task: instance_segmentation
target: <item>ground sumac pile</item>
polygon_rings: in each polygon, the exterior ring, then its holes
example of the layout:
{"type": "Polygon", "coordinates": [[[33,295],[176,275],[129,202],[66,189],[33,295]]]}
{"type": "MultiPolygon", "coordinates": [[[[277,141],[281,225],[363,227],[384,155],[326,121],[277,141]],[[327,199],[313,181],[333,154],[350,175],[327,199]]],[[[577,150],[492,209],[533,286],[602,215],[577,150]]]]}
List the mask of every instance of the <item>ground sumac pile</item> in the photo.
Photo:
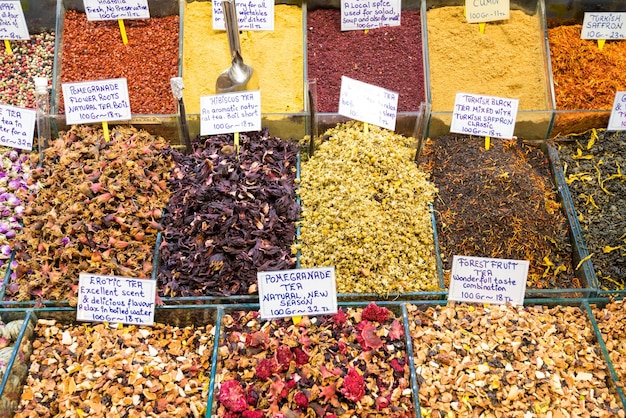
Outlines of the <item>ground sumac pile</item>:
{"type": "Polygon", "coordinates": [[[530,261],[527,288],[577,288],[581,285],[575,276],[569,234],[569,224],[557,199],[557,191],[552,181],[548,160],[542,151],[517,139],[493,141],[489,151],[484,148],[484,138],[461,135],[446,135],[429,140],[426,150],[427,167],[439,191],[439,196],[434,201],[439,239],[446,273],[449,277],[453,255],[461,255],[526,260],[530,261]]]}
{"type": "Polygon", "coordinates": [[[295,197],[298,146],[294,143],[270,136],[268,130],[258,132],[240,133],[241,147],[238,154],[233,145],[233,135],[220,135],[196,138],[194,142],[194,152],[188,156],[173,150],[171,154],[176,164],[170,182],[172,197],[166,211],[164,238],[160,248],[159,289],[164,296],[217,296],[256,293],[257,271],[281,270],[295,267],[295,259],[291,253],[291,246],[295,240],[296,222],[301,211],[295,197]]]}
{"type": "Polygon", "coordinates": [[[336,113],[338,109],[341,81],[341,77],[345,76],[394,91],[399,93],[398,111],[417,111],[425,96],[424,89],[424,71],[422,57],[421,19],[419,10],[402,10],[400,26],[379,28],[367,30],[341,31],[341,14],[339,9],[317,9],[307,13],[307,38],[308,80],[317,80],[318,111],[336,113]]]}

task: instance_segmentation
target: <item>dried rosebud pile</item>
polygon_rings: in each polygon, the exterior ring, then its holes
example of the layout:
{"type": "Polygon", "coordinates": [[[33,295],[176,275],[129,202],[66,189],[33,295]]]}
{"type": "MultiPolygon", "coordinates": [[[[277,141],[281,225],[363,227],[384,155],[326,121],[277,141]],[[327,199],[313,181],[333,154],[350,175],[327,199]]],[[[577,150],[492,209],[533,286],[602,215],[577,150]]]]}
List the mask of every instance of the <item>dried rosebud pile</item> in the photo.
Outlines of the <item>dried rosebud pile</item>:
{"type": "Polygon", "coordinates": [[[104,324],[88,325],[69,325],[50,320],[40,319],[36,327],[30,366],[18,408],[15,414],[16,418],[53,416],[92,417],[117,416],[140,417],[201,417],[205,415],[213,345],[213,325],[178,327],[157,323],[152,327],[140,327],[132,326],[111,328],[104,324]]]}
{"type": "Polygon", "coordinates": [[[302,166],[300,192],[303,208],[300,235],[301,263],[303,267],[335,266],[338,293],[406,293],[439,289],[437,274],[433,231],[429,206],[437,190],[428,179],[428,175],[418,168],[413,161],[415,149],[410,142],[414,140],[374,126],[369,127],[369,133],[364,133],[362,123],[348,122],[327,131],[323,142],[309,161],[302,166]]]}
{"type": "Polygon", "coordinates": [[[166,228],[160,250],[159,287],[164,296],[221,295],[256,293],[257,272],[294,268],[295,264],[290,248],[295,239],[295,221],[299,218],[300,208],[295,197],[297,156],[298,148],[294,143],[271,137],[266,131],[240,133],[240,153],[235,152],[232,135],[219,135],[195,139],[194,151],[190,156],[174,151],[170,153],[176,164],[170,182],[171,197],[164,220],[166,228]]]}
{"type": "Polygon", "coordinates": [[[222,323],[225,328],[219,346],[216,395],[217,401],[213,411],[217,416],[229,418],[240,417],[246,418],[308,416],[327,417],[412,417],[415,412],[412,395],[404,329],[401,319],[396,319],[391,311],[372,303],[368,307],[341,309],[334,316],[305,317],[296,325],[289,318],[261,322],[257,312],[236,312],[225,316],[222,323]]]}
{"type": "Polygon", "coordinates": [[[596,320],[606,346],[611,361],[623,389],[626,382],[626,305],[624,300],[609,303],[603,308],[593,307],[594,316],[596,320]]]}
{"type": "Polygon", "coordinates": [[[17,278],[7,287],[7,294],[20,301],[42,299],[75,301],[79,273],[88,273],[133,277],[150,277],[157,234],[162,228],[159,222],[169,197],[166,180],[171,169],[171,161],[160,151],[169,146],[164,139],[155,137],[146,132],[127,127],[118,127],[110,131],[110,142],[104,140],[102,131],[83,126],[75,126],[54,142],[45,152],[42,166],[33,173],[42,184],[38,193],[30,196],[24,212],[24,228],[17,238],[17,278]]]}
{"type": "Polygon", "coordinates": [[[475,305],[451,303],[447,306],[428,307],[423,310],[408,304],[410,332],[414,347],[414,358],[417,378],[420,383],[419,398],[422,417],[442,418],[449,416],[481,416],[502,417],[525,416],[548,417],[625,417],[624,412],[611,386],[611,378],[586,312],[575,306],[537,306],[475,305]]]}
{"type": "MultiPolygon", "coordinates": [[[[29,193],[37,192],[38,184],[32,179],[31,172],[34,165],[29,154],[24,152],[0,146],[0,264],[0,285],[4,279],[16,236],[22,227],[21,223],[25,208],[24,202],[29,193]]],[[[12,268],[17,267],[14,261],[12,268]]]]}

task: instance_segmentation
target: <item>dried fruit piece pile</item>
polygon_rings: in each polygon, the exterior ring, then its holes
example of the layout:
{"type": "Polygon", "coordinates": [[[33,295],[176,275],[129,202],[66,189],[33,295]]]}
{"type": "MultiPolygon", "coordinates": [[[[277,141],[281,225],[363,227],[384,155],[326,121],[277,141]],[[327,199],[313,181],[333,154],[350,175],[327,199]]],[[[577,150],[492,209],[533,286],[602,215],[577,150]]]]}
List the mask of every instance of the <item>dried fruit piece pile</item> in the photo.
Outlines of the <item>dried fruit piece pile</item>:
{"type": "Polygon", "coordinates": [[[436,190],[433,184],[429,182],[428,175],[418,168],[413,161],[415,150],[410,141],[414,140],[371,125],[367,134],[363,130],[363,123],[349,122],[326,131],[323,142],[309,161],[303,164],[301,172],[300,194],[303,207],[299,248],[303,267],[332,266],[336,268],[337,292],[342,293],[405,293],[438,289],[433,232],[429,205],[433,200],[436,190]]]}
{"type": "Polygon", "coordinates": [[[39,319],[36,328],[30,367],[15,418],[57,416],[203,417],[205,413],[213,347],[213,325],[177,327],[157,323],[152,327],[110,327],[105,324],[92,324],[72,325],[59,323],[54,320],[39,319]]]}
{"type": "Polygon", "coordinates": [[[372,303],[365,308],[341,308],[334,316],[305,317],[296,325],[289,319],[259,321],[258,312],[234,312],[223,317],[224,334],[221,338],[217,364],[217,380],[215,413],[221,417],[261,418],[268,416],[369,417],[373,416],[396,417],[412,417],[416,411],[413,402],[404,328],[401,319],[396,319],[391,311],[372,303]]]}
{"type": "Polygon", "coordinates": [[[17,278],[7,286],[7,295],[19,300],[69,300],[75,302],[79,272],[130,277],[151,277],[157,232],[163,228],[159,222],[169,197],[166,183],[172,166],[169,158],[160,151],[169,146],[164,139],[130,127],[118,127],[110,131],[111,141],[105,142],[102,131],[83,126],[75,126],[52,143],[45,152],[42,166],[32,173],[43,184],[37,194],[30,194],[24,213],[24,227],[16,239],[17,278]]]}
{"type": "Polygon", "coordinates": [[[414,305],[408,305],[410,332],[414,347],[414,356],[417,378],[420,383],[419,396],[422,416],[437,418],[448,416],[448,412],[464,416],[538,416],[567,417],[571,416],[624,417],[624,412],[615,393],[611,388],[611,378],[586,312],[575,306],[532,306],[518,307],[503,305],[487,306],[451,303],[447,306],[436,305],[422,309],[414,305]]]}
{"type": "Polygon", "coordinates": [[[603,309],[596,306],[592,307],[594,315],[606,346],[611,361],[623,389],[626,382],[626,307],[623,300],[608,303],[603,309]]]}
{"type": "Polygon", "coordinates": [[[176,164],[170,182],[171,197],[164,220],[166,228],[160,250],[159,286],[161,295],[169,296],[194,296],[211,295],[218,296],[256,293],[257,271],[290,269],[295,267],[295,258],[291,253],[291,246],[295,240],[296,222],[301,211],[295,196],[298,147],[295,143],[272,137],[265,131],[240,133],[240,153],[233,148],[233,135],[219,135],[194,139],[194,152],[188,156],[173,150],[171,155],[176,164]]]}

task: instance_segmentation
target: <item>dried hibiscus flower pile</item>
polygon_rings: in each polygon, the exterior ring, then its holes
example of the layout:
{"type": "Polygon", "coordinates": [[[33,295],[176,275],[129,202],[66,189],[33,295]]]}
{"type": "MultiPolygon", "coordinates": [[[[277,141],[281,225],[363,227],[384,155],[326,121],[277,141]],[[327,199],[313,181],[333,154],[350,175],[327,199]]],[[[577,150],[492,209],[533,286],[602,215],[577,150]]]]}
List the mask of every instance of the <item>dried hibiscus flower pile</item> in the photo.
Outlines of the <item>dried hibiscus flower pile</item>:
{"type": "Polygon", "coordinates": [[[163,228],[159,222],[168,199],[167,180],[171,167],[170,159],[160,151],[169,146],[164,139],[129,127],[118,127],[110,131],[110,141],[104,141],[103,131],[84,126],[75,126],[51,144],[45,152],[41,166],[32,175],[42,183],[39,193],[30,195],[24,211],[24,228],[18,236],[16,279],[7,287],[7,295],[18,300],[68,300],[75,302],[78,280],[80,272],[131,277],[150,277],[157,234],[163,228]]]}
{"type": "Polygon", "coordinates": [[[166,228],[160,249],[159,288],[162,295],[174,297],[208,295],[217,296],[256,293],[257,272],[294,268],[295,261],[291,253],[291,246],[295,239],[296,222],[301,209],[295,198],[298,145],[271,136],[266,131],[242,133],[240,153],[235,152],[232,135],[220,135],[196,138],[194,142],[194,152],[187,156],[172,149],[171,156],[176,164],[170,182],[171,197],[164,219],[166,228]]]}
{"type": "Polygon", "coordinates": [[[259,320],[257,312],[237,312],[224,316],[222,324],[225,328],[218,348],[216,402],[213,412],[219,416],[228,418],[241,417],[245,418],[313,416],[318,417],[412,417],[415,413],[410,382],[410,370],[403,324],[388,309],[372,303],[365,308],[340,309],[334,316],[305,317],[295,325],[291,319],[259,320]]]}

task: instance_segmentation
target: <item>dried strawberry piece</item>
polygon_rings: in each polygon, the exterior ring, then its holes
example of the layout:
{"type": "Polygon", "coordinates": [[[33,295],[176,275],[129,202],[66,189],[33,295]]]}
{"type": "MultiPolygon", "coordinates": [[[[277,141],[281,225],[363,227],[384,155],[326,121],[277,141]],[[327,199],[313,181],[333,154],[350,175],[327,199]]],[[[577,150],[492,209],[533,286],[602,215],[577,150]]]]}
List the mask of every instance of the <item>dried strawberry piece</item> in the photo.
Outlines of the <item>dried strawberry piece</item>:
{"type": "Polygon", "coordinates": [[[346,317],[345,313],[342,309],[338,309],[337,313],[331,317],[332,321],[337,325],[341,325],[346,322],[346,317]]]}
{"type": "Polygon", "coordinates": [[[218,399],[219,401],[224,407],[233,412],[241,412],[247,410],[247,405],[246,398],[243,387],[241,385],[237,380],[228,380],[223,382],[220,388],[218,399]]]}
{"type": "Polygon", "coordinates": [[[276,350],[276,361],[283,369],[288,367],[292,359],[294,359],[294,355],[291,348],[285,345],[280,345],[276,350]]]}
{"type": "Polygon", "coordinates": [[[372,321],[376,321],[381,323],[386,321],[388,319],[391,312],[385,307],[380,307],[373,302],[372,302],[365,308],[364,308],[361,315],[362,319],[372,321]]]}
{"type": "Polygon", "coordinates": [[[276,362],[272,359],[263,358],[258,361],[255,371],[255,376],[260,380],[264,381],[270,378],[275,371],[277,370],[277,366],[276,362]]]}
{"type": "Polygon", "coordinates": [[[390,402],[388,397],[380,396],[376,398],[376,407],[379,411],[384,409],[388,407],[390,402]]]}
{"type": "Polygon", "coordinates": [[[302,392],[298,392],[294,397],[294,400],[297,406],[302,409],[307,409],[309,405],[309,401],[306,395],[302,392]]]}
{"type": "Polygon", "coordinates": [[[262,418],[265,416],[264,415],[263,411],[257,411],[247,410],[242,413],[242,418],[262,418]]]}
{"type": "Polygon", "coordinates": [[[350,401],[357,402],[361,400],[365,394],[365,384],[363,376],[354,368],[350,368],[347,375],[344,379],[343,384],[340,390],[343,395],[350,401]]]}
{"type": "Polygon", "coordinates": [[[400,373],[404,373],[404,366],[399,363],[397,359],[392,359],[390,363],[391,366],[396,372],[400,373]]]}
{"type": "Polygon", "coordinates": [[[309,355],[303,351],[303,350],[298,347],[293,348],[293,352],[295,355],[295,361],[297,366],[300,366],[308,363],[309,359],[309,355]]]}

